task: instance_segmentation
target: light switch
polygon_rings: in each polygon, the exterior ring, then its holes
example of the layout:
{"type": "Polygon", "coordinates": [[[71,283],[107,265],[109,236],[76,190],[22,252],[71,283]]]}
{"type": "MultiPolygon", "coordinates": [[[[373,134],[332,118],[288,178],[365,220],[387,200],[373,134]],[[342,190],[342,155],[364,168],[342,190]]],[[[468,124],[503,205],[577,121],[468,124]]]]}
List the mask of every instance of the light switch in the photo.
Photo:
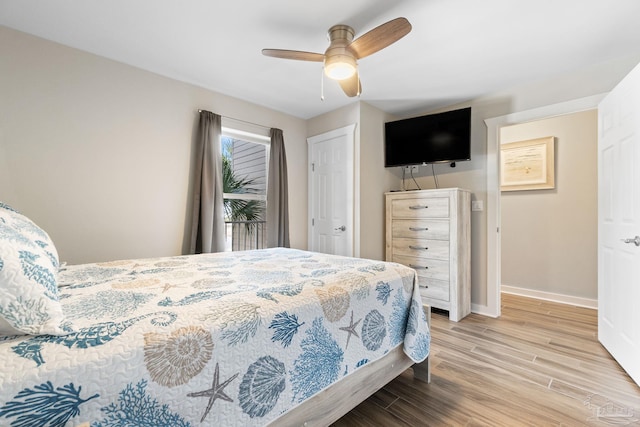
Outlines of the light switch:
{"type": "Polygon", "coordinates": [[[475,200],[477,201],[472,201],[472,207],[471,205],[472,211],[483,211],[483,201],[481,200],[475,200]]]}

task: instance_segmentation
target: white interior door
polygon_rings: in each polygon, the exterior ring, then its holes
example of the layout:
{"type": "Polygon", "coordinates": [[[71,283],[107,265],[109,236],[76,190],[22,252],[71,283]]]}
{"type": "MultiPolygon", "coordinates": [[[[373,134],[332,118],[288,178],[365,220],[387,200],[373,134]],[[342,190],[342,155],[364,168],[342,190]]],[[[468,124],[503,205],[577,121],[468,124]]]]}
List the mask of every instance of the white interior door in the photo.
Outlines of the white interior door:
{"type": "Polygon", "coordinates": [[[636,383],[640,384],[640,64],[599,104],[598,181],[598,331],[599,340],[636,383]]]}
{"type": "Polygon", "coordinates": [[[331,132],[308,138],[309,168],[309,250],[318,252],[349,256],[353,256],[354,223],[353,213],[354,175],[354,134],[355,124],[331,132]]]}

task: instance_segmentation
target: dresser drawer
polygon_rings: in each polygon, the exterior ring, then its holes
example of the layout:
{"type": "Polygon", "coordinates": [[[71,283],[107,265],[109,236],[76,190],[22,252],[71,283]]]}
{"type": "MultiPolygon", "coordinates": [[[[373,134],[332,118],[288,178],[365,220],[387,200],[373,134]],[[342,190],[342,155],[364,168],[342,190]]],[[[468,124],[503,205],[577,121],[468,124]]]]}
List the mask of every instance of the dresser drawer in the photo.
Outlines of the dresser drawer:
{"type": "Polygon", "coordinates": [[[419,277],[425,277],[431,279],[443,280],[449,282],[449,276],[450,262],[441,260],[425,258],[426,257],[406,256],[394,255],[392,261],[403,264],[415,269],[419,277]]]}
{"type": "Polygon", "coordinates": [[[430,279],[426,277],[422,276],[418,276],[419,290],[422,297],[427,298],[435,299],[443,301],[450,301],[450,285],[448,281],[430,279]]]}
{"type": "Polygon", "coordinates": [[[392,220],[392,238],[420,238],[440,240],[449,240],[450,232],[450,227],[449,220],[445,219],[440,220],[392,220]]]}
{"type": "Polygon", "coordinates": [[[397,238],[393,240],[393,254],[395,255],[417,257],[423,257],[448,261],[449,259],[449,240],[443,240],[419,239],[397,238]]]}
{"type": "Polygon", "coordinates": [[[417,219],[424,218],[449,218],[449,197],[431,197],[433,198],[398,199],[392,201],[391,213],[393,219],[400,218],[413,218],[417,219]]]}
{"type": "Polygon", "coordinates": [[[470,221],[471,193],[466,190],[453,188],[447,189],[421,190],[385,193],[385,255],[387,260],[413,267],[417,274],[417,281],[423,302],[437,308],[449,311],[449,320],[458,321],[470,313],[470,221]]]}

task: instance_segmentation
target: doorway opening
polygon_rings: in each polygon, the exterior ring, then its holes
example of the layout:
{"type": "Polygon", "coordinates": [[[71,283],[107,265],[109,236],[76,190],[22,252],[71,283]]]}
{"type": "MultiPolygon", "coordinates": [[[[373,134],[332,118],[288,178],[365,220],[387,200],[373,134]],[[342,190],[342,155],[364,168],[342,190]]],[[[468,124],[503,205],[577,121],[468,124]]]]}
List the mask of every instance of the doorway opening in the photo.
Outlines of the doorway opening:
{"type": "Polygon", "coordinates": [[[588,110],[596,109],[600,100],[604,99],[605,93],[592,96],[507,115],[485,120],[487,128],[487,245],[487,306],[482,308],[483,314],[499,317],[501,312],[500,300],[501,290],[501,235],[500,231],[501,221],[499,155],[500,131],[502,127],[588,110]]]}

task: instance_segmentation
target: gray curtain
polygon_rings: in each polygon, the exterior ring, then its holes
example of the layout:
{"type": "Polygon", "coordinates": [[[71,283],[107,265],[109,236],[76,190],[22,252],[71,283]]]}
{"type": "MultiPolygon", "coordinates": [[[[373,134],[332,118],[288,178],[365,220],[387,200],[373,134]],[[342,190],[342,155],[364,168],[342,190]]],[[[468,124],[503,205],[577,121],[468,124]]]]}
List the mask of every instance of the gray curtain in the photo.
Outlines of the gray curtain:
{"type": "Polygon", "coordinates": [[[267,247],[290,247],[289,234],[288,193],[286,156],[282,130],[273,128],[270,131],[271,140],[268,173],[267,204],[267,247]]]}
{"type": "Polygon", "coordinates": [[[221,116],[208,111],[200,111],[197,137],[196,142],[196,154],[190,248],[190,254],[201,253],[220,252],[225,250],[225,235],[221,145],[220,141],[221,135],[221,116]]]}

